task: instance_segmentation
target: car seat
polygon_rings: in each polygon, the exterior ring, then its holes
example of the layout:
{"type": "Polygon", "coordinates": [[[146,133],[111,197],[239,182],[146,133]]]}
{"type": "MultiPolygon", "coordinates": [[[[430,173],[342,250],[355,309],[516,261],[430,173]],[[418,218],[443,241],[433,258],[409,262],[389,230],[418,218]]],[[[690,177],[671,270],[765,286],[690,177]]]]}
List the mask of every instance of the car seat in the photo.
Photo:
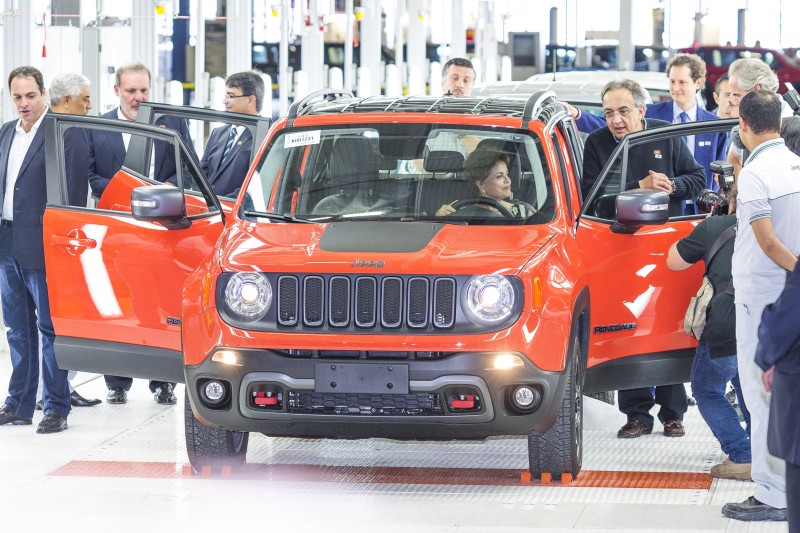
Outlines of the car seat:
{"type": "Polygon", "coordinates": [[[336,140],[332,147],[326,176],[331,188],[337,192],[320,200],[313,210],[313,214],[325,214],[329,215],[348,214],[366,211],[373,207],[372,188],[379,177],[379,169],[381,165],[382,159],[376,148],[374,139],[363,137],[343,137],[336,140]]]}

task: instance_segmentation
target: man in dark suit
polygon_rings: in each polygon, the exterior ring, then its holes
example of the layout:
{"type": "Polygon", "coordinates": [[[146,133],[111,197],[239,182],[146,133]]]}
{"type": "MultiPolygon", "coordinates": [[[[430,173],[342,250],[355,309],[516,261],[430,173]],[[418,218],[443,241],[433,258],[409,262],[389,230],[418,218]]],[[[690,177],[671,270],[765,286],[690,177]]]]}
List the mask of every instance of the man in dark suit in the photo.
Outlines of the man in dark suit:
{"type": "MultiPolygon", "coordinates": [[[[252,134],[243,126],[230,125],[217,128],[210,134],[201,162],[201,167],[216,195],[232,197],[237,195],[249,168],[252,145],[252,134]]],[[[226,111],[252,115],[259,115],[263,104],[265,88],[263,80],[257,71],[247,71],[231,74],[226,80],[226,91],[223,99],[226,111]]]]}
{"type": "MultiPolygon", "coordinates": [[[[98,130],[87,130],[89,143],[89,181],[93,196],[99,198],[110,181],[123,165],[130,137],[121,133],[98,130]]],[[[139,111],[139,104],[150,100],[151,73],[143,63],[133,62],[119,67],[116,72],[114,90],[119,99],[119,107],[103,115],[104,118],[116,118],[122,120],[135,121],[139,111]]],[[[175,183],[176,168],[174,152],[166,149],[164,143],[155,142],[154,147],[154,180],[175,183]]],[[[132,387],[132,378],[106,375],[105,379],[108,389],[107,402],[113,404],[123,404],[127,402],[127,391],[132,387]]],[[[173,392],[175,383],[151,381],[149,385],[155,401],[161,404],[177,404],[177,399],[173,392]]],[[[164,125],[178,131],[191,144],[186,121],[165,120],[164,125]]]]}
{"type": "MultiPolygon", "coordinates": [[[[89,165],[89,181],[94,198],[99,198],[110,181],[123,165],[129,141],[129,136],[114,132],[108,132],[101,130],[88,130],[90,144],[89,165]]],[[[101,116],[106,118],[135,121],[138,114],[140,103],[149,101],[151,78],[149,69],[143,63],[133,62],[119,67],[116,72],[114,90],[119,99],[119,106],[101,116]]],[[[170,150],[166,150],[164,143],[156,142],[154,146],[154,174],[152,178],[158,181],[175,184],[176,167],[174,153],[170,150]]],[[[158,124],[179,132],[190,146],[191,142],[186,121],[165,117],[158,124]]]]}
{"type": "Polygon", "coordinates": [[[4,124],[0,130],[0,295],[4,322],[8,330],[7,337],[11,355],[12,372],[8,388],[9,395],[0,409],[0,424],[31,425],[35,406],[39,372],[39,335],[42,341],[43,405],[44,417],[37,427],[37,433],[53,433],[67,430],[67,417],[71,409],[67,371],[59,369],[54,354],[55,335],[50,313],[44,258],[42,219],[46,203],[45,157],[45,131],[43,120],[47,111],[43,74],[34,67],[25,66],[14,69],[9,76],[9,90],[20,119],[4,124]]]}
{"type": "MultiPolygon", "coordinates": [[[[685,143],[679,137],[636,146],[629,151],[627,175],[618,179],[625,180],[620,185],[621,190],[643,188],[663,191],[670,195],[669,212],[671,216],[683,215],[683,200],[695,197],[706,181],[702,168],[692,157],[685,143]]],[[[664,125],[663,121],[644,118],[645,108],[645,93],[639,84],[631,79],[608,82],[601,94],[607,127],[593,132],[587,137],[584,150],[584,162],[581,185],[584,197],[589,193],[604,166],[618,144],[627,134],[664,125]]],[[[670,437],[681,437],[686,434],[681,420],[688,407],[686,392],[682,383],[655,387],[655,392],[650,387],[619,391],[619,408],[627,417],[628,422],[616,433],[619,438],[635,438],[652,433],[654,421],[650,411],[657,402],[661,407],[658,416],[664,427],[664,435],[670,437]]]]}
{"type": "Polygon", "coordinates": [[[790,532],[800,531],[800,419],[797,414],[800,409],[800,323],[797,318],[800,314],[800,272],[796,269],[787,275],[785,286],[778,299],[764,310],[758,330],[758,346],[755,357],[756,364],[764,371],[763,381],[766,392],[771,392],[767,443],[770,454],[785,461],[787,514],[790,532]]]}
{"type": "MultiPolygon", "coordinates": [[[[65,165],[67,165],[69,205],[83,207],[87,206],[89,185],[88,178],[88,143],[85,131],[79,128],[70,128],[65,132],[64,141],[65,165]]],[[[86,116],[92,107],[90,92],[90,80],[82,74],[73,72],[56,75],[51,82],[48,92],[52,112],[59,113],[86,116]]],[[[79,394],[70,383],[70,399],[72,407],[88,407],[98,405],[103,402],[99,399],[88,399],[79,394]]],[[[71,383],[76,374],[76,371],[69,371],[68,376],[71,383]]],[[[41,409],[41,402],[37,402],[37,409],[41,409]]]]}

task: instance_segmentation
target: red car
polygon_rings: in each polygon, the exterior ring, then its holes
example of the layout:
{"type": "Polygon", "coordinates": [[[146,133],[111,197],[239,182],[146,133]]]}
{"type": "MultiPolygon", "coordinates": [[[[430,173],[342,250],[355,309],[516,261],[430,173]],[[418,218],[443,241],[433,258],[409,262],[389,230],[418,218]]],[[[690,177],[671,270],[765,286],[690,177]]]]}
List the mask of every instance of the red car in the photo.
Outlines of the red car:
{"type": "MultiPolygon", "coordinates": [[[[667,195],[654,191],[619,191],[630,148],[658,138],[728,129],[734,121],[692,123],[629,135],[620,145],[587,199],[580,198],[582,143],[568,111],[547,91],[527,99],[422,97],[360,99],[333,91],[317,93],[293,104],[287,116],[274,123],[257,153],[238,199],[215,198],[194,153],[175,131],[146,125],[54,114],[47,116],[48,204],[44,219],[46,261],[58,361],[64,368],[186,382],[186,448],[193,468],[243,465],[250,431],[273,436],[423,439],[481,439],[495,435],[527,435],[531,475],[577,476],[582,466],[583,393],[688,381],[695,342],[683,332],[683,313],[700,280],[701,267],[671,273],[664,264],[668,245],[687,234],[700,217],[666,218],[667,195]],[[96,207],[65,206],[64,136],[73,128],[103,128],[133,134],[125,166],[112,180],[96,207]],[[469,191],[464,175],[465,155],[482,148],[506,152],[516,213],[469,191]],[[151,143],[171,144],[177,157],[177,187],[148,179],[151,143]],[[444,203],[457,209],[451,216],[435,215],[444,203]]],[[[193,120],[231,120],[207,111],[149,105],[156,117],[166,113],[193,120]]]]}
{"type": "Polygon", "coordinates": [[[779,93],[783,94],[787,91],[786,82],[791,83],[795,89],[800,88],[800,67],[795,60],[784,54],[782,50],[744,46],[702,45],[694,45],[694,46],[681,49],[678,52],[696,54],[705,61],[707,70],[705,97],[707,102],[713,102],[712,94],[716,83],[720,76],[728,72],[728,68],[733,61],[742,58],[756,58],[765,61],[779,78],[779,93]]]}

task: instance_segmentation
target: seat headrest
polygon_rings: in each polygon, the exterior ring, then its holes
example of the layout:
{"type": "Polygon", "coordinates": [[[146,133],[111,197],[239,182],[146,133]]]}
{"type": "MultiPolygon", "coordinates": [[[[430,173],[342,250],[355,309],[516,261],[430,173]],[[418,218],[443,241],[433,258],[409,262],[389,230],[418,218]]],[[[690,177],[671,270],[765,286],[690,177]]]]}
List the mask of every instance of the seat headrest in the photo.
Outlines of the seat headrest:
{"type": "Polygon", "coordinates": [[[464,155],[457,151],[426,151],[423,163],[424,170],[428,172],[459,172],[463,171],[465,159],[464,155]]]}
{"type": "Polygon", "coordinates": [[[336,140],[332,148],[328,165],[328,177],[342,184],[352,184],[377,179],[381,161],[381,157],[376,148],[376,140],[363,137],[345,137],[336,140]]]}

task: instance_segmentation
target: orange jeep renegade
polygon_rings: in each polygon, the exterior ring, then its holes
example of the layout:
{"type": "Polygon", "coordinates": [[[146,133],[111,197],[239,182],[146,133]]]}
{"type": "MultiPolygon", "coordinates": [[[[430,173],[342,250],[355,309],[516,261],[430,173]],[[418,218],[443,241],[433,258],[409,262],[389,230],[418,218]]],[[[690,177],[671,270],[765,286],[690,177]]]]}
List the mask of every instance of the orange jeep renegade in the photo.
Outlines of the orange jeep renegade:
{"type": "Polygon", "coordinates": [[[481,439],[496,435],[527,435],[531,475],[578,476],[582,462],[582,394],[687,381],[695,344],[683,331],[683,313],[699,283],[701,267],[670,273],[664,264],[668,245],[687,234],[701,217],[667,218],[668,195],[655,191],[620,191],[630,147],[666,137],[730,129],[732,120],[690,124],[631,134],[618,147],[587,199],[581,198],[582,143],[570,115],[548,91],[527,98],[359,97],[323,90],[293,104],[288,114],[267,128],[265,119],[153,104],[143,105],[139,120],[150,124],[52,114],[47,116],[48,204],[44,218],[45,252],[58,360],[63,368],[186,383],[185,432],[191,466],[238,467],[244,463],[250,431],[272,436],[420,439],[481,439]],[[254,137],[252,163],[238,198],[219,198],[203,173],[197,154],[175,131],[151,125],[167,114],[192,122],[197,140],[207,137],[202,122],[232,122],[245,127],[254,137]],[[131,134],[126,161],[94,206],[67,206],[64,135],[97,128],[131,134]],[[465,162],[475,150],[502,151],[512,192],[502,203],[477,194],[466,180],[465,162]],[[151,180],[153,143],[165,143],[178,160],[174,186],[151,180]]]}

